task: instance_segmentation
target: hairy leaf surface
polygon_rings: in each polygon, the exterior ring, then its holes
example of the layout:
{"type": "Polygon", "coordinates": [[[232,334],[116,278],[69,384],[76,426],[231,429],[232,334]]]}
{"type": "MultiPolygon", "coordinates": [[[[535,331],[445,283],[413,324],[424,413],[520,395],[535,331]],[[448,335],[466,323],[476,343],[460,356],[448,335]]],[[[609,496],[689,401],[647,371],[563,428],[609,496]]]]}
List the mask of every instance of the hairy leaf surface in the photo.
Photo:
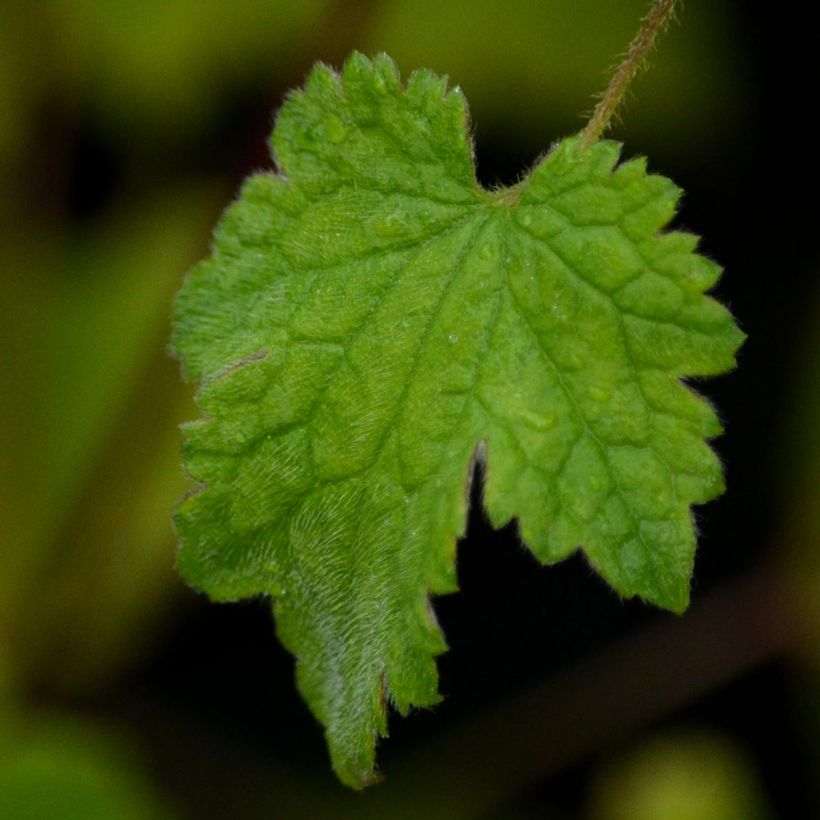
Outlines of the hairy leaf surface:
{"type": "Polygon", "coordinates": [[[320,65],[282,107],[271,142],[280,172],[252,175],[216,230],[213,254],[189,275],[176,304],[174,347],[188,377],[198,380],[202,418],[185,429],[184,462],[199,486],[181,505],[176,522],[182,541],[179,564],[185,579],[219,601],[270,595],[280,639],[296,655],[298,685],[326,732],[334,767],[343,782],[359,787],[373,778],[375,739],[386,732],[386,703],[403,712],[438,701],[435,655],[446,649],[429,596],[455,591],[454,544],[463,533],[473,460],[486,460],[486,511],[498,527],[517,517],[523,540],[542,562],[556,562],[581,546],[592,565],[623,597],[636,596],[678,612],[686,608],[695,542],[690,506],[714,498],[723,488],[720,464],[704,440],[721,432],[714,411],[679,380],[729,370],[742,336],[724,307],[703,294],[718,278],[720,267],[695,252],[696,236],[661,231],[673,216],[680,191],[664,177],[647,174],[643,159],[619,164],[619,145],[603,141],[581,152],[577,137],[561,141],[520,184],[492,192],[477,184],[464,97],[431,72],[416,71],[403,86],[390,59],[352,56],[340,76],[320,65]]]}

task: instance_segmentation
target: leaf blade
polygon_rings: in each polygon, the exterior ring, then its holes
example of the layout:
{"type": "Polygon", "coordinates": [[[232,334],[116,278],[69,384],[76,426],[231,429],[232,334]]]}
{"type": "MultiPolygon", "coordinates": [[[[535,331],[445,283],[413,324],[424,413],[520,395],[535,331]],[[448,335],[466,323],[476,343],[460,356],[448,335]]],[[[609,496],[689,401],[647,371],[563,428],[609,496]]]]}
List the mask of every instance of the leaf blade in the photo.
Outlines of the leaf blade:
{"type": "Polygon", "coordinates": [[[417,72],[403,86],[391,61],[353,55],[339,77],[321,65],[281,111],[271,143],[283,174],[253,176],[216,231],[214,254],[190,275],[176,302],[174,347],[189,377],[202,380],[197,399],[204,418],[187,426],[184,461],[199,487],[179,509],[180,569],[188,581],[218,600],[271,595],[280,640],[296,655],[299,688],[326,730],[334,768],[344,782],[359,787],[373,780],[375,739],[386,732],[386,703],[403,712],[438,701],[434,656],[446,649],[428,597],[455,590],[454,543],[464,532],[469,482],[475,453],[487,454],[486,504],[495,525],[518,517],[524,539],[543,562],[557,561],[581,546],[600,573],[624,596],[636,595],[679,612],[686,606],[695,544],[690,508],[722,491],[720,464],[702,440],[720,430],[713,411],[678,382],[680,376],[721,372],[731,365],[742,336],[726,310],[702,295],[719,273],[685,234],[658,234],[672,216],[680,191],[636,160],[615,168],[621,148],[607,141],[580,152],[577,138],[565,139],[516,189],[486,192],[476,183],[465,101],[430,72],[417,72]]]}

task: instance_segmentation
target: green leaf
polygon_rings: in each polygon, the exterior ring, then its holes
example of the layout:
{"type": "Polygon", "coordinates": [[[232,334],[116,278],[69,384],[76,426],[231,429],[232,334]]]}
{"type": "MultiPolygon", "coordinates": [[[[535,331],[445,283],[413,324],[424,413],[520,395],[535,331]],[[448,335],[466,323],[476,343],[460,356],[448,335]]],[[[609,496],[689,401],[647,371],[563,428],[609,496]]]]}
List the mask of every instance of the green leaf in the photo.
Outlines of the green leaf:
{"type": "Polygon", "coordinates": [[[486,463],[485,505],[497,527],[516,517],[524,540],[543,562],[556,562],[582,546],[591,564],[620,592],[681,612],[687,603],[695,539],[689,505],[711,499],[723,489],[720,464],[703,439],[721,432],[715,413],[679,379],[727,371],[743,337],[725,308],[702,294],[718,278],[720,267],[694,252],[696,237],[659,231],[673,216],[680,190],[636,160],[617,166],[619,145],[603,141],[581,153],[577,137],[561,141],[520,185],[489,192],[476,183],[464,96],[429,71],[417,71],[404,87],[390,58],[350,57],[340,77],[321,65],[283,107],[271,141],[281,172],[251,176],[217,229],[213,255],[189,275],[176,304],[174,347],[188,377],[200,380],[198,402],[204,418],[185,427],[184,461],[199,488],[182,503],[176,522],[183,542],[178,564],[187,580],[219,601],[271,595],[280,639],[297,657],[297,684],[326,731],[334,768],[344,782],[359,787],[373,779],[375,738],[386,733],[386,704],[403,712],[438,701],[435,655],[446,649],[429,596],[455,591],[454,548],[465,527],[469,484],[476,458],[486,463]]]}

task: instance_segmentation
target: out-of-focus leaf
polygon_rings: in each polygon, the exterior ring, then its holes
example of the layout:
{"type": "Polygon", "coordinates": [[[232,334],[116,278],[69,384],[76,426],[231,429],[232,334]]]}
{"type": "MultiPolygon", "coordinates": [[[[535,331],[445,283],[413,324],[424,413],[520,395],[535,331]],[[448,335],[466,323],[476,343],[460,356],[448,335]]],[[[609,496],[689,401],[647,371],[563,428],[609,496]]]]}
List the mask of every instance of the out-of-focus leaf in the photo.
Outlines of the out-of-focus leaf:
{"type": "Polygon", "coordinates": [[[172,816],[148,783],[135,756],[114,736],[60,716],[30,717],[9,724],[8,715],[2,715],[3,731],[0,735],[0,817],[10,820],[141,820],[166,820],[172,816]]]}
{"type": "Polygon", "coordinates": [[[53,238],[31,234],[31,248],[0,246],[0,423],[0,581],[0,654],[8,649],[7,629],[12,619],[24,616],[15,609],[29,592],[24,579],[32,573],[42,557],[43,547],[42,533],[49,528],[54,503],[48,459],[54,450],[54,419],[59,416],[59,406],[53,402],[54,373],[53,352],[56,348],[59,310],[55,278],[60,262],[59,250],[53,238]]]}
{"type": "Polygon", "coordinates": [[[51,22],[66,51],[68,70],[72,72],[86,102],[103,118],[122,126],[162,130],[164,140],[175,132],[193,130],[216,107],[215,102],[239,81],[262,82],[299,53],[300,39],[317,24],[329,0],[148,0],[136,2],[101,0],[55,0],[51,4],[51,22]]]}
{"type": "Polygon", "coordinates": [[[725,738],[713,733],[688,733],[650,740],[632,752],[614,760],[603,769],[591,790],[590,820],[767,820],[771,815],[751,765],[741,750],[725,738]]]}
{"type": "MultiPolygon", "coordinates": [[[[21,238],[19,247],[5,249],[0,277],[3,387],[0,427],[0,508],[4,523],[0,577],[0,631],[3,649],[19,661],[41,667],[43,659],[55,658],[54,646],[73,645],[73,664],[111,660],[102,645],[119,652],[130,648],[130,641],[116,635],[117,626],[136,625],[140,614],[156,608],[158,593],[172,585],[168,512],[182,484],[173,462],[178,446],[175,429],[187,400],[174,379],[173,367],[164,362],[170,294],[193,259],[201,252],[214,211],[213,188],[197,187],[130,203],[73,240],[41,242],[36,234],[21,238]],[[39,602],[34,612],[29,608],[33,595],[39,602]]],[[[60,675],[77,674],[71,664],[53,664],[60,675]]]]}
{"type": "Polygon", "coordinates": [[[59,289],[61,312],[59,335],[62,342],[56,347],[54,424],[60,431],[54,471],[59,482],[77,483],[83,479],[81,471],[89,468],[129,398],[135,382],[158,350],[164,347],[168,318],[168,295],[206,240],[205,226],[214,208],[214,191],[203,186],[190,190],[160,192],[152,200],[129,204],[68,246],[59,289]]]}

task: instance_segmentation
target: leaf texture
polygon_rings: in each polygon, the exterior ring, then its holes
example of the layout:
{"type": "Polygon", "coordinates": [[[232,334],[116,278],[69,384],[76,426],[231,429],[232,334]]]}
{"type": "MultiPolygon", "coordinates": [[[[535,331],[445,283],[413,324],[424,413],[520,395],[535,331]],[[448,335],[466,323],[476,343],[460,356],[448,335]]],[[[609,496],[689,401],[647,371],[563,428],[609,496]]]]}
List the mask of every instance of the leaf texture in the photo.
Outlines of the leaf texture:
{"type": "Polygon", "coordinates": [[[200,382],[197,399],[203,417],[185,427],[184,463],[198,486],[181,504],[176,521],[182,544],[178,562],[185,579],[218,601],[271,596],[279,638],[296,657],[298,686],[325,730],[335,771],[345,783],[359,787],[373,780],[375,739],[386,734],[386,704],[403,712],[438,701],[435,656],[446,648],[429,599],[456,590],[454,544],[464,533],[469,484],[476,457],[486,464],[484,502],[494,526],[517,517],[522,538],[541,562],[557,562],[581,546],[590,562],[617,591],[680,612],[687,606],[695,543],[691,507],[723,491],[721,466],[705,440],[721,432],[714,410],[680,381],[730,370],[743,336],[724,307],[705,295],[721,268],[696,252],[696,236],[662,230],[674,215],[680,192],[668,179],[647,173],[643,159],[618,164],[620,145],[604,140],[581,152],[577,137],[561,141],[518,186],[487,192],[476,181],[465,98],[430,71],[417,71],[403,85],[390,58],[354,55],[339,76],[321,64],[284,103],[271,142],[280,172],[252,175],[216,230],[213,254],[189,275],[176,302],[174,348],[188,377],[200,382]]]}

